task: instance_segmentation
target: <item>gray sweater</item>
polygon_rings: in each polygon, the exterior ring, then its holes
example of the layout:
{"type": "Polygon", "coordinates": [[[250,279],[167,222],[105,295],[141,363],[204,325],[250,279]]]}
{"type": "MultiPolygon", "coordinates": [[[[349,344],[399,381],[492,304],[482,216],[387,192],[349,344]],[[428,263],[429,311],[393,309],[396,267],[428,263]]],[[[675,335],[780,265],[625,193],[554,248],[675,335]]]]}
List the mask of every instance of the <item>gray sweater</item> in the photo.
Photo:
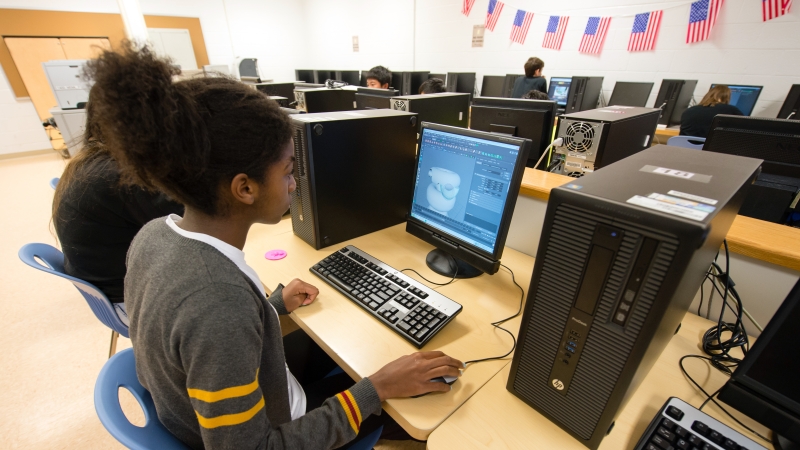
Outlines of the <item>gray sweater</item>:
{"type": "Polygon", "coordinates": [[[125,301],[130,319],[130,332],[139,380],[152,394],[159,418],[166,428],[192,448],[223,449],[263,448],[326,449],[341,446],[355,437],[363,420],[381,410],[380,400],[371,382],[366,377],[348,390],[328,399],[322,406],[293,421],[291,417],[280,324],[267,302],[271,303],[280,314],[287,314],[280,289],[268,299],[232,261],[208,244],[181,236],[169,228],[163,217],[146,224],[135,238],[128,253],[125,283],[125,301]]]}

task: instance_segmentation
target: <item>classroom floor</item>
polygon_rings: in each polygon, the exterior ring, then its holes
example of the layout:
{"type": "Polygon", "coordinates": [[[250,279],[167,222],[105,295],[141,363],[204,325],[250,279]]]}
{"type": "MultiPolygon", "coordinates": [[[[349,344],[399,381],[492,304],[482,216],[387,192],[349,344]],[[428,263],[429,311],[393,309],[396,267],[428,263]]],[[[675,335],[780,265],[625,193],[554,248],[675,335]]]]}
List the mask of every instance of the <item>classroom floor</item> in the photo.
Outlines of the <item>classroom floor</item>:
{"type": "MultiPolygon", "coordinates": [[[[19,260],[17,253],[25,243],[40,242],[58,246],[50,223],[53,192],[49,185],[49,179],[60,176],[66,163],[58,153],[0,160],[0,209],[3,213],[0,222],[0,449],[44,449],[59,448],[102,449],[123,448],[103,427],[96,415],[93,403],[93,390],[97,375],[107,359],[111,331],[96,319],[77,290],[65,280],[30,268],[19,260]]],[[[424,444],[411,441],[381,441],[375,449],[392,450],[424,450],[424,444]]],[[[132,398],[123,395],[123,404],[133,423],[142,423],[141,410],[136,411],[132,398]]],[[[120,337],[117,350],[130,347],[130,340],[120,337]]]]}

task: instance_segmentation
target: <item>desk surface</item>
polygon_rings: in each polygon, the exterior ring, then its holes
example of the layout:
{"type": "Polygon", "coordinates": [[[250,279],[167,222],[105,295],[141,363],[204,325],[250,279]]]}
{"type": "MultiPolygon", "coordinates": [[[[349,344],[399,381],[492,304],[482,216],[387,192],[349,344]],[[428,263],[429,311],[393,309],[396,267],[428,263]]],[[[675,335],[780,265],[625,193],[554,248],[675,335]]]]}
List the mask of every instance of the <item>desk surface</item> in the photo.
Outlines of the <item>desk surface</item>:
{"type": "MultiPolygon", "coordinates": [[[[511,367],[509,363],[466,403],[431,434],[428,440],[428,449],[434,450],[455,448],[462,449],[506,448],[513,449],[586,449],[583,445],[560,428],[506,390],[506,384],[511,367]]],[[[676,396],[697,407],[705,398],[681,373],[678,364],[680,357],[689,354],[703,354],[698,344],[702,333],[712,326],[712,322],[687,312],[680,332],[672,340],[617,419],[614,429],[602,442],[600,449],[628,449],[633,448],[653,417],[670,396],[676,396]]],[[[713,391],[722,385],[728,378],[698,359],[685,360],[686,369],[706,390],[713,391]]],[[[770,448],[768,443],[752,436],[731,420],[711,403],[704,411],[734,429],[770,448]]],[[[738,413],[734,412],[741,420],[764,435],[766,429],[738,413]]]]}
{"type": "MultiPolygon", "coordinates": [[[[310,272],[309,268],[328,255],[347,245],[353,245],[397,269],[412,268],[431,279],[444,281],[425,266],[425,256],[433,247],[407,233],[402,224],[317,251],[292,233],[291,221],[286,219],[274,226],[253,226],[244,249],[248,264],[255,269],[264,284],[269,288],[299,276],[319,288],[320,294],[317,301],[292,313],[292,318],[355,380],[371,375],[387,363],[418,350],[413,346],[310,272]],[[272,249],[287,250],[287,257],[278,261],[265,260],[264,253],[272,249]]],[[[463,361],[504,354],[510,350],[512,343],[509,335],[492,327],[489,323],[513,315],[519,307],[520,293],[505,268],[493,276],[485,275],[469,280],[458,280],[448,286],[437,287],[443,294],[464,305],[463,311],[421,350],[440,350],[463,361]]],[[[448,393],[431,394],[415,399],[392,399],[384,403],[384,409],[416,439],[426,439],[428,435],[508,363],[508,359],[480,363],[471,366],[448,393]]],[[[502,262],[514,271],[518,283],[527,291],[533,266],[533,258],[506,247],[502,262]]]]}
{"type": "MultiPolygon", "coordinates": [[[[800,229],[790,227],[743,216],[737,216],[732,225],[727,236],[730,251],[794,270],[800,271],[800,229]]],[[[554,174],[530,168],[526,168],[520,190],[520,194],[547,201],[552,188],[575,181],[575,179],[564,175],[554,174]]]]}

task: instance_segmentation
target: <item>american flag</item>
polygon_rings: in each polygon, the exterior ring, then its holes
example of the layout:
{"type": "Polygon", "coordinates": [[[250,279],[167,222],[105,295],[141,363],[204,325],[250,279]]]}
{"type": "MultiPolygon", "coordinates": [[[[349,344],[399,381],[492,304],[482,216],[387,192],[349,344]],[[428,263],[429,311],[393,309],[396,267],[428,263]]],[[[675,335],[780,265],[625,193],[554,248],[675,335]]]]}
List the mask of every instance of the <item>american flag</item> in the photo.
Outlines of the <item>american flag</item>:
{"type": "Polygon", "coordinates": [[[503,3],[496,0],[490,0],[489,2],[486,20],[485,23],[485,28],[493,32],[496,25],[504,5],[503,3]]]}
{"type": "Polygon", "coordinates": [[[700,0],[691,4],[688,29],[687,32],[686,43],[692,43],[707,40],[716,21],[724,0],[700,0]]]}
{"type": "Polygon", "coordinates": [[[511,41],[523,44],[525,40],[534,15],[534,13],[518,10],[516,14],[512,28],[511,37],[511,41]]]}
{"type": "Polygon", "coordinates": [[[762,0],[762,20],[767,21],[784,15],[788,13],[792,4],[792,0],[762,0]]]}
{"type": "Polygon", "coordinates": [[[586,28],[580,43],[579,51],[585,53],[590,53],[599,54],[611,20],[611,17],[590,17],[587,23],[586,28]]]}
{"type": "Polygon", "coordinates": [[[473,6],[474,6],[475,0],[463,0],[462,8],[462,12],[465,16],[469,16],[470,13],[473,6]]]}
{"type": "Polygon", "coordinates": [[[628,46],[628,51],[646,51],[654,49],[655,43],[660,26],[661,18],[663,11],[659,10],[645,13],[636,14],[628,46]]]}
{"type": "Polygon", "coordinates": [[[550,16],[542,47],[560,50],[561,45],[563,40],[569,17],[567,16],[550,16]]]}

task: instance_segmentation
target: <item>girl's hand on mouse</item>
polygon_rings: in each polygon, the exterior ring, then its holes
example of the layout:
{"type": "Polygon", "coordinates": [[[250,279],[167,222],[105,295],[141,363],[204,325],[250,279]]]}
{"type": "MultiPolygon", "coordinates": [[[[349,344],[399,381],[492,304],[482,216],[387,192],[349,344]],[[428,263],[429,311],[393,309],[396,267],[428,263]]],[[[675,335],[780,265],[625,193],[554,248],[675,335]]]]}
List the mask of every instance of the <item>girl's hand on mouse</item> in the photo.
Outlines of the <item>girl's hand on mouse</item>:
{"type": "Polygon", "coordinates": [[[446,392],[451,390],[451,386],[441,382],[430,382],[434,378],[444,376],[459,377],[464,365],[461,361],[446,355],[440,351],[427,351],[404,356],[386,365],[369,378],[376,390],[381,401],[391,398],[408,397],[415,396],[437,391],[446,392]]]}

